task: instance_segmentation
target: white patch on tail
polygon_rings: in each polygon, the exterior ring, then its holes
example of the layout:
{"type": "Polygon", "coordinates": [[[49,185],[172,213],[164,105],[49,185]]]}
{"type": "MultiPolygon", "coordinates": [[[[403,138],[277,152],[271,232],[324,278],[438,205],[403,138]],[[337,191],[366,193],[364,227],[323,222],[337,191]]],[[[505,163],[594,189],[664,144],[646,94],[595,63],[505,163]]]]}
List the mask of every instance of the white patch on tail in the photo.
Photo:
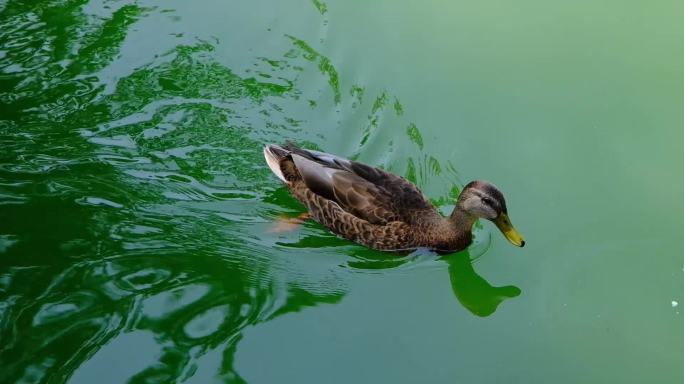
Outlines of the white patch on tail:
{"type": "Polygon", "coordinates": [[[267,163],[269,167],[276,176],[284,182],[287,182],[280,168],[279,161],[277,157],[269,150],[268,146],[265,146],[263,152],[267,163]]]}

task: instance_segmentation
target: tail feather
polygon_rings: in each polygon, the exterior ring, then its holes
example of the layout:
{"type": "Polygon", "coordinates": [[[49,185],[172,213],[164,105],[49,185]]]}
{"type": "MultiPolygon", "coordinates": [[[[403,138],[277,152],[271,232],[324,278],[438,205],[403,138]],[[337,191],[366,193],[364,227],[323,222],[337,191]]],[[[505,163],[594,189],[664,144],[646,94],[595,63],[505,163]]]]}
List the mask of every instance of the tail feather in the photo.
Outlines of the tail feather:
{"type": "Polygon", "coordinates": [[[283,159],[289,155],[288,151],[276,145],[269,144],[265,146],[263,152],[267,163],[269,167],[276,176],[284,182],[287,182],[286,178],[285,178],[280,167],[280,163],[283,159]]]}

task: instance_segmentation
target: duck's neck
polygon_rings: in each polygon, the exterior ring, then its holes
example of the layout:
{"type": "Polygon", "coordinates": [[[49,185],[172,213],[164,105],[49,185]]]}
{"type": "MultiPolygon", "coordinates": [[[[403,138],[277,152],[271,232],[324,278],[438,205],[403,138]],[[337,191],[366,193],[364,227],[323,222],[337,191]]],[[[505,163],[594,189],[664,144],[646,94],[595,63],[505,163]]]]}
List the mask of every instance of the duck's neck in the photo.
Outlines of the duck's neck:
{"type": "Polygon", "coordinates": [[[461,229],[466,229],[466,227],[469,232],[477,219],[478,218],[464,210],[460,205],[456,205],[456,206],[451,214],[448,219],[452,224],[461,229]]]}
{"type": "Polygon", "coordinates": [[[459,247],[465,247],[472,242],[472,227],[477,219],[478,218],[468,213],[457,204],[452,213],[447,220],[452,228],[452,232],[455,236],[453,241],[459,245],[459,247]]]}

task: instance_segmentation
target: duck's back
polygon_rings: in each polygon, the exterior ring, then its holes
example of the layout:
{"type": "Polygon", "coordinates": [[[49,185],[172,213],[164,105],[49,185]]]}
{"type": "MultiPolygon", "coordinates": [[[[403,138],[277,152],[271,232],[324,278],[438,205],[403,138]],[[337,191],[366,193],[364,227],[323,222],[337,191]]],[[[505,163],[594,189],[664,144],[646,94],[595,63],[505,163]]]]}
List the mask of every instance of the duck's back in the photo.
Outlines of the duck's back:
{"type": "MultiPolygon", "coordinates": [[[[436,210],[427,198],[408,180],[380,169],[323,152],[303,149],[289,143],[284,148],[270,144],[264,152],[273,154],[277,159],[276,163],[285,183],[294,183],[303,182],[305,186],[315,193],[338,204],[343,209],[375,224],[385,224],[392,221],[403,221],[410,224],[421,218],[435,214],[436,210]]],[[[269,161],[272,168],[273,161],[269,161]]]]}

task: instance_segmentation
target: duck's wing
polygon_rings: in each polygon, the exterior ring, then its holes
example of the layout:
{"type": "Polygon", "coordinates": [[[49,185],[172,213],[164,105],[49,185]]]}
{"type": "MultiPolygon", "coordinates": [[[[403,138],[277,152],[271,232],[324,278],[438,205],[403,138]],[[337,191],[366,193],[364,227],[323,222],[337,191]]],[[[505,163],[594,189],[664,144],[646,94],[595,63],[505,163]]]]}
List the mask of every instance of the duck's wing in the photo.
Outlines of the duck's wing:
{"type": "Polygon", "coordinates": [[[411,224],[416,218],[429,214],[434,214],[435,210],[431,203],[412,183],[401,177],[367,165],[322,152],[307,150],[289,144],[285,147],[290,153],[295,165],[307,187],[316,194],[336,202],[344,210],[358,217],[375,224],[384,224],[394,221],[402,221],[411,224]]]}

